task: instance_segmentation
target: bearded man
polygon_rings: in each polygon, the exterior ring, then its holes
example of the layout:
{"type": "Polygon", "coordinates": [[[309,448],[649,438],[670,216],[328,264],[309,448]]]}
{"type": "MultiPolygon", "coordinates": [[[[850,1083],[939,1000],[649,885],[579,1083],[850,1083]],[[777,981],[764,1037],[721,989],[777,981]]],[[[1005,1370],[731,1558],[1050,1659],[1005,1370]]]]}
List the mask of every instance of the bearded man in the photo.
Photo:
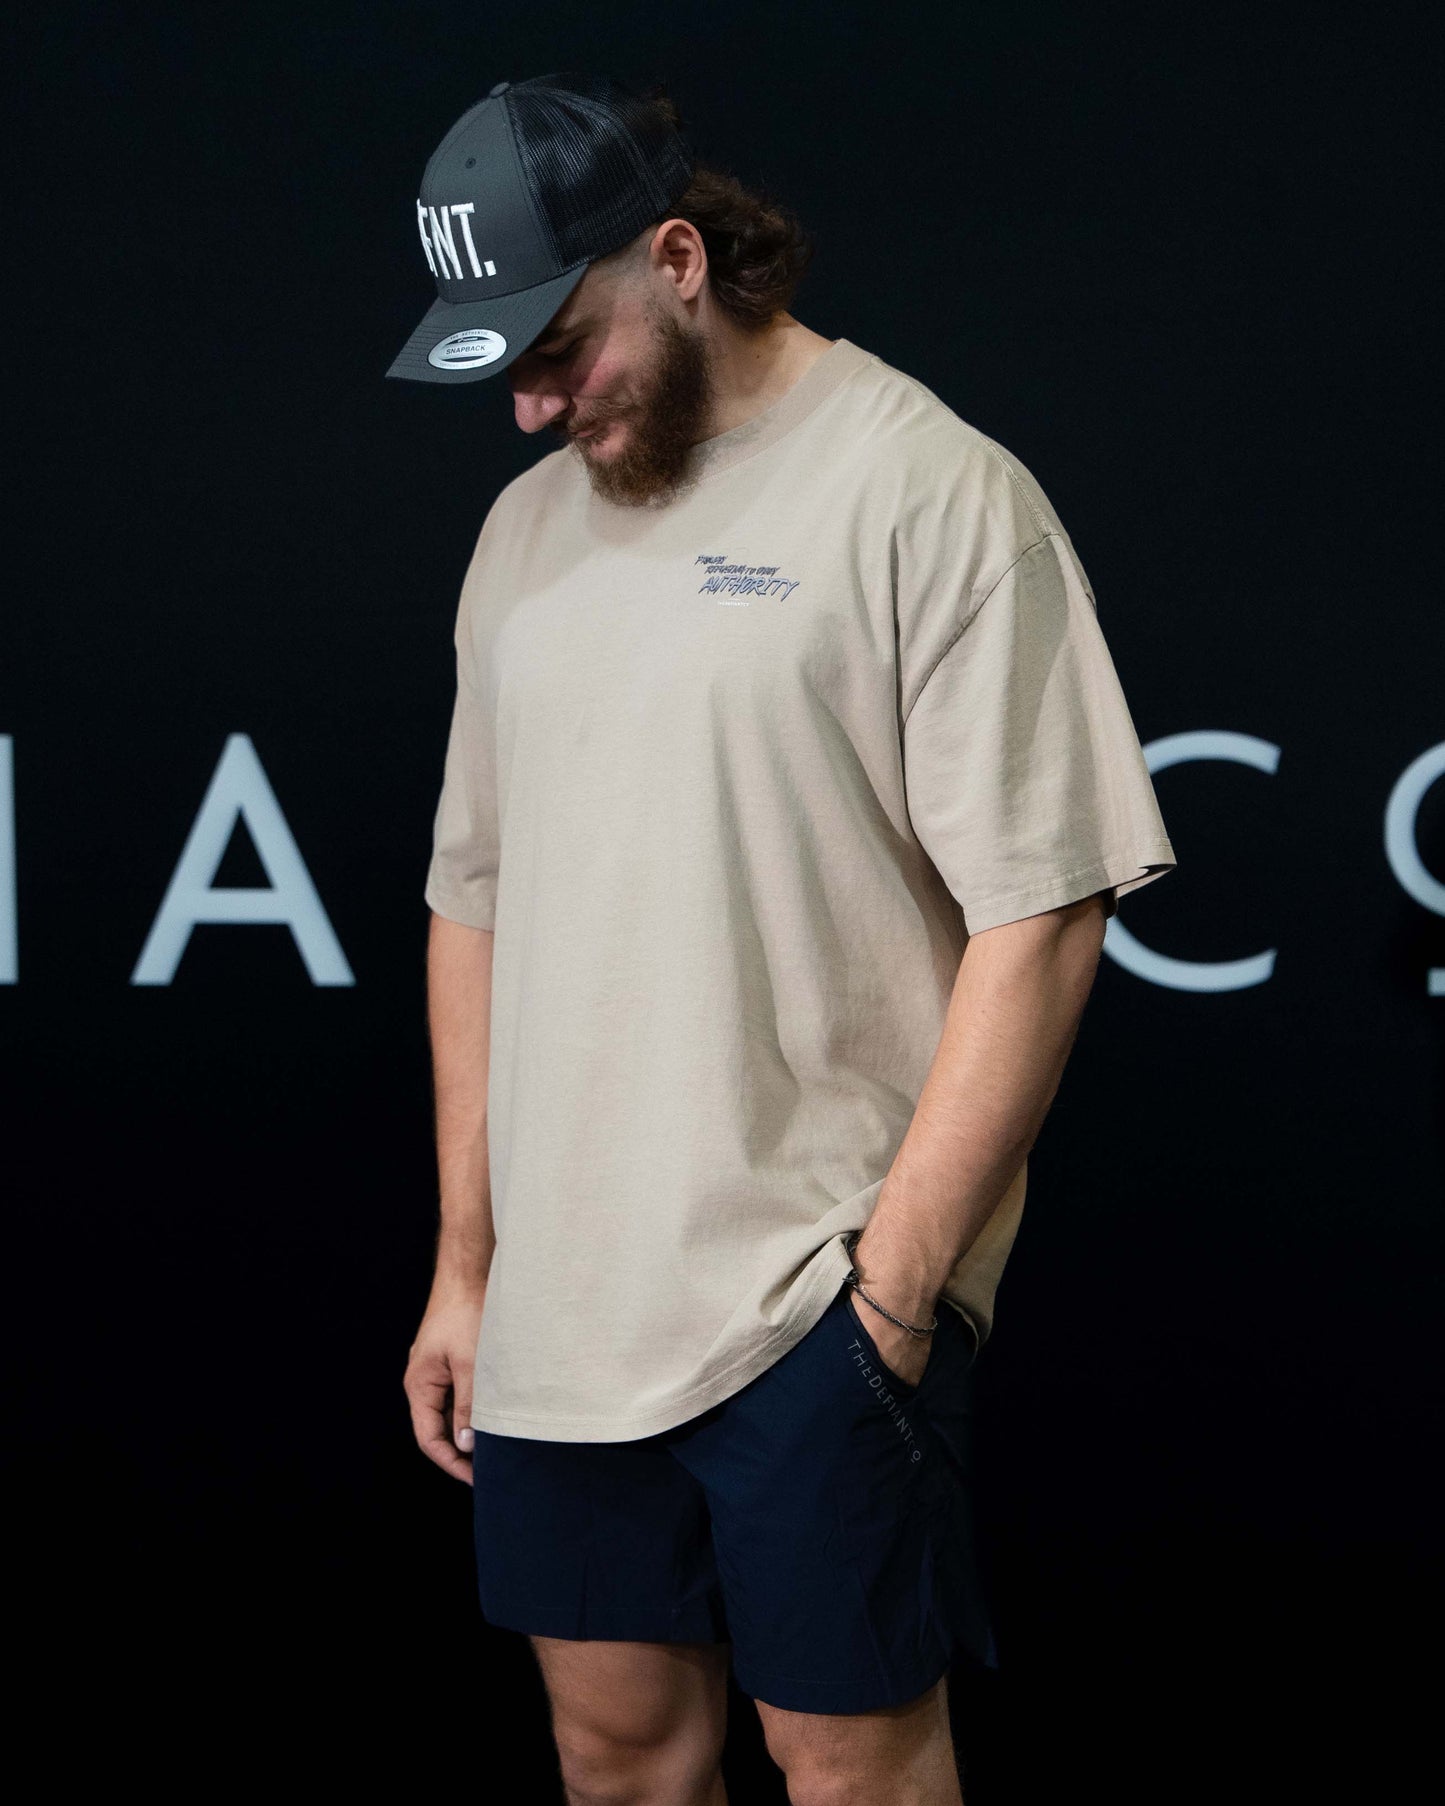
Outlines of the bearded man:
{"type": "Polygon", "coordinates": [[[473,1490],[480,1601],[487,1622],[524,1634],[541,1667],[567,1797],[718,1806],[728,1673],[755,1703],[791,1799],[948,1806],[962,1798],[946,1703],[952,1661],[997,1662],[973,1538],[969,1431],[973,1378],[1023,1204],[1027,1156],[1058,1087],[1118,899],[1176,864],[1086,577],[1066,531],[1030,470],[922,385],[846,338],[820,336],[788,312],[810,248],[793,215],[690,156],[673,102],[588,74],[499,83],[452,127],[426,167],[416,219],[439,296],[388,374],[450,384],[508,376],[519,428],[561,440],[500,492],[483,520],[456,614],[456,693],[425,889],[440,1213],[435,1281],[405,1377],[419,1447],[473,1490]]]}

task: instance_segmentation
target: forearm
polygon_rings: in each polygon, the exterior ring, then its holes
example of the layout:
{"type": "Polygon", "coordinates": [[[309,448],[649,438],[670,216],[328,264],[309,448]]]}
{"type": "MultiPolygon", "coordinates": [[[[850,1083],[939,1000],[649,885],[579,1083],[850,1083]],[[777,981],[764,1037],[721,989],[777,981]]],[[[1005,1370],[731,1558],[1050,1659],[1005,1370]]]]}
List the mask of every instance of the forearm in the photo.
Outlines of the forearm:
{"type": "Polygon", "coordinates": [[[437,1253],[436,1290],[474,1292],[484,1286],[495,1244],[488,1163],[487,1100],[493,934],[432,914],[427,951],[428,1026],[431,1046],[440,1213],[437,1253]]]}
{"type": "Polygon", "coordinates": [[[857,1265],[867,1288],[899,1315],[926,1322],[949,1273],[977,1236],[1026,1159],[1057,1091],[1097,969],[1106,923],[1097,897],[971,937],[959,967],[941,1040],[914,1114],[857,1248],[857,1265]]]}

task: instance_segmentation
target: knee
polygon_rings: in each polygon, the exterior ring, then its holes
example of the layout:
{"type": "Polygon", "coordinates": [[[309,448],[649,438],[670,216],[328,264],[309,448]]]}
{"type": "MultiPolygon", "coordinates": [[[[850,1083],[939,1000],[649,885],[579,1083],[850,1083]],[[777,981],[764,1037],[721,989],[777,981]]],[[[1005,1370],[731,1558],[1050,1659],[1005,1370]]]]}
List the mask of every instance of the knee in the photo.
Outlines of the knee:
{"type": "Polygon", "coordinates": [[[857,1797],[853,1791],[857,1777],[839,1741],[829,1740],[822,1722],[802,1726],[794,1715],[769,1710],[762,1714],[765,1745],[769,1754],[786,1779],[789,1806],[828,1806],[857,1797]]]}
{"type": "Polygon", "coordinates": [[[789,1806],[856,1806],[860,1800],[872,1797],[888,1799],[887,1791],[874,1795],[875,1778],[858,1772],[830,1767],[809,1758],[784,1770],[789,1806]]]}
{"type": "Polygon", "coordinates": [[[555,1721],[553,1730],[568,1806],[651,1806],[651,1802],[701,1796],[709,1777],[716,1773],[721,1759],[721,1740],[696,1725],[669,1728],[658,1725],[606,1726],[594,1723],[555,1721]]]}
{"type": "MultiPolygon", "coordinates": [[[[915,1801],[926,1797],[914,1791],[913,1777],[868,1759],[820,1748],[796,1748],[773,1756],[785,1778],[789,1806],[856,1806],[859,1801],[915,1801]]],[[[945,1798],[930,1792],[926,1796],[929,1800],[945,1798]]]]}
{"type": "Polygon", "coordinates": [[[805,1715],[766,1708],[761,1711],[766,1749],[785,1777],[789,1806],[855,1806],[859,1800],[888,1801],[894,1806],[907,1802],[959,1800],[951,1743],[941,1725],[921,1723],[918,1711],[845,1716],[805,1715]]]}
{"type": "Polygon", "coordinates": [[[555,1726],[554,1735],[568,1806],[636,1806],[645,1799],[649,1750],[630,1741],[616,1740],[592,1728],[555,1726]]]}

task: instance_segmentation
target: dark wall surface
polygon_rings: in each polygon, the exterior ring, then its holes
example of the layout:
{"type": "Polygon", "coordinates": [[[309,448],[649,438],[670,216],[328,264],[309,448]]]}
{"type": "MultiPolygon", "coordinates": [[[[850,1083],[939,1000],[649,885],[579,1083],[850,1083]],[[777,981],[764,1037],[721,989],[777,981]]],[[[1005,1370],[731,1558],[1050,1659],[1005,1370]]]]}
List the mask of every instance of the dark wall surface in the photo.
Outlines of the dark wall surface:
{"type": "MultiPolygon", "coordinates": [[[[423,985],[425,871],[449,715],[456,594],[486,508],[504,482],[550,448],[516,431],[505,382],[441,389],[381,376],[432,297],[411,210],[421,168],[446,127],[495,82],[573,66],[670,86],[696,152],[789,200],[816,234],[817,258],[793,311],[917,377],[1037,475],[1080,551],[1142,743],[1199,735],[1154,781],[1180,869],[1123,903],[1061,1092],[1032,1158],[1029,1200],[978,1372],[980,1507],[1002,1668],[957,1676],[955,1711],[971,1806],[1069,1799],[1082,1783],[1121,1799],[1327,1797],[1357,1765],[1383,1801],[1417,1718],[1436,1547],[1445,843],[1432,318],[1422,263],[1429,94],[1411,38],[1388,10],[1015,7],[296,6],[125,8],[57,3],[31,22],[15,62],[10,361],[19,412],[0,714],[14,781],[0,785],[0,954],[15,1417],[12,1478],[31,1679],[113,1777],[156,1775],[193,1734],[228,1768],[252,1757],[347,1784],[410,1763],[415,1784],[546,1803],[556,1793],[540,1688],[523,1639],[482,1622],[473,1600],[467,1495],[413,1449],[400,1379],[427,1288],[435,1206],[423,985]],[[285,923],[201,924],[149,973],[138,969],[187,839],[226,749],[261,766],[319,901],[315,970],[285,923]]],[[[746,1698],[734,1695],[728,1761],[735,1802],[783,1800],[746,1698]]],[[[249,889],[269,882],[241,822],[214,882],[249,889]]]]}

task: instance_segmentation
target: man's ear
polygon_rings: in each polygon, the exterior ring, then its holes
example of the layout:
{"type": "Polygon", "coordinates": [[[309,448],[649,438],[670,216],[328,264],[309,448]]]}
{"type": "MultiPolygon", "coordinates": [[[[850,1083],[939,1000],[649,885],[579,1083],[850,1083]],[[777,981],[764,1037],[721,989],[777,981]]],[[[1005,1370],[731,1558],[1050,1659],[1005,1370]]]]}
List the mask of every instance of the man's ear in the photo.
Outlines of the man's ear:
{"type": "Polygon", "coordinates": [[[700,293],[707,270],[707,255],[700,233],[690,221],[675,217],[659,224],[648,246],[649,260],[653,267],[664,271],[674,283],[679,300],[691,301],[700,293]]]}

